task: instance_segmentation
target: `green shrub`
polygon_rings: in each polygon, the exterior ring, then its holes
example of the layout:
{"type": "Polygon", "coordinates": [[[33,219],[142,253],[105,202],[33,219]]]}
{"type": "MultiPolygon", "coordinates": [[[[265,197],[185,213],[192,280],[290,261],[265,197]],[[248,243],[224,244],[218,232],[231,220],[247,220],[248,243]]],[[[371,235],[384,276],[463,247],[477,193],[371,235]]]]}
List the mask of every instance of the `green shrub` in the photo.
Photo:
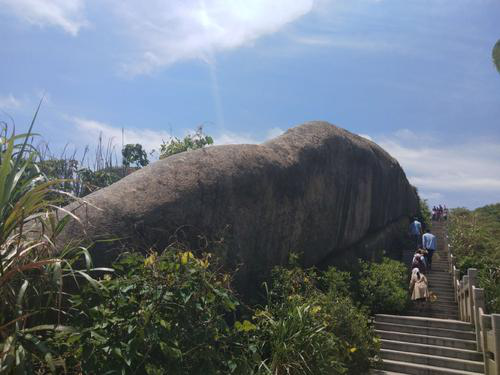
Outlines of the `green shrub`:
{"type": "Polygon", "coordinates": [[[463,276],[469,267],[478,269],[479,275],[479,286],[485,290],[486,308],[489,313],[500,313],[500,203],[479,208],[474,211],[470,211],[462,208],[452,210],[449,221],[448,231],[449,235],[449,242],[456,259],[456,265],[463,276]]]}
{"type": "Polygon", "coordinates": [[[254,338],[264,360],[260,370],[270,374],[359,374],[367,370],[378,351],[378,343],[373,330],[369,325],[367,315],[354,305],[353,301],[347,295],[347,286],[348,274],[338,272],[332,268],[321,278],[315,270],[304,270],[298,267],[288,269],[279,267],[273,271],[272,285],[268,292],[268,304],[255,313],[255,323],[257,327],[254,338]],[[321,285],[325,291],[321,290],[321,285]]]}
{"type": "Polygon", "coordinates": [[[211,270],[208,255],[198,260],[189,251],[177,252],[171,249],[160,255],[152,254],[147,258],[138,254],[129,254],[113,265],[117,273],[113,276],[107,275],[102,281],[102,289],[86,288],[82,292],[72,297],[72,314],[71,325],[77,329],[74,333],[58,335],[58,350],[62,352],[68,366],[81,369],[84,373],[107,374],[207,374],[250,374],[255,361],[246,341],[246,335],[241,334],[245,329],[240,322],[233,327],[234,315],[239,303],[231,289],[229,276],[211,270]]]}
{"type": "Polygon", "coordinates": [[[401,313],[406,309],[409,299],[407,280],[408,280],[408,272],[406,267],[403,263],[384,257],[381,263],[363,262],[361,266],[362,269],[358,280],[359,286],[360,302],[364,304],[372,314],[383,313],[401,313]]]}

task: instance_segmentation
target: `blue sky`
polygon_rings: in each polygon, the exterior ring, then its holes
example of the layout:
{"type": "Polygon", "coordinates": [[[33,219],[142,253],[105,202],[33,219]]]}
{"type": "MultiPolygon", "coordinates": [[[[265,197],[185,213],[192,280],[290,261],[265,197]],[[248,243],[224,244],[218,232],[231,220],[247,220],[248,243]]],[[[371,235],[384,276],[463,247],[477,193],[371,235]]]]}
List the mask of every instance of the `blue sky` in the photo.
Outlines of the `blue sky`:
{"type": "Polygon", "coordinates": [[[121,127],[125,129],[125,143],[143,143],[150,151],[172,135],[181,136],[203,123],[206,132],[214,136],[216,143],[259,143],[305,121],[325,120],[371,139],[383,147],[399,160],[411,181],[431,204],[474,207],[500,201],[500,76],[491,62],[491,49],[500,36],[500,0],[231,0],[168,0],[0,0],[0,43],[2,54],[0,68],[0,117],[7,121],[11,115],[19,129],[27,124],[42,94],[45,98],[36,128],[57,152],[67,144],[80,150],[87,144],[94,145],[99,134],[121,145],[121,127]]]}

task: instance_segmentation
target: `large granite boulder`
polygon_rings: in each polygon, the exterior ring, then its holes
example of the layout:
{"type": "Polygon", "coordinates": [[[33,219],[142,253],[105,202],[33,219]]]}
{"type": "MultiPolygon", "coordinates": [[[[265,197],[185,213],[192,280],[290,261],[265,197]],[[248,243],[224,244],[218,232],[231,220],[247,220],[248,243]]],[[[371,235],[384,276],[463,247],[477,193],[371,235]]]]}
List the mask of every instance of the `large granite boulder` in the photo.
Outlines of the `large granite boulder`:
{"type": "MultiPolygon", "coordinates": [[[[200,239],[199,234],[212,241],[224,236],[227,263],[238,268],[237,278],[242,284],[256,282],[275,265],[286,261],[291,251],[303,252],[303,260],[306,265],[316,265],[328,260],[346,257],[354,251],[368,252],[394,235],[394,225],[406,224],[406,218],[418,211],[418,200],[415,189],[411,186],[398,162],[375,143],[325,122],[310,122],[291,129],[279,137],[260,145],[230,145],[210,147],[194,151],[181,153],[156,162],[85,198],[91,204],[77,208],[75,204],[69,206],[82,220],[86,235],[91,239],[111,236],[121,238],[120,242],[97,245],[93,251],[94,261],[99,264],[109,263],[124,248],[165,248],[175,237],[190,242],[200,239]]],[[[80,238],[85,235],[81,226],[73,223],[66,231],[64,238],[80,238]]]]}

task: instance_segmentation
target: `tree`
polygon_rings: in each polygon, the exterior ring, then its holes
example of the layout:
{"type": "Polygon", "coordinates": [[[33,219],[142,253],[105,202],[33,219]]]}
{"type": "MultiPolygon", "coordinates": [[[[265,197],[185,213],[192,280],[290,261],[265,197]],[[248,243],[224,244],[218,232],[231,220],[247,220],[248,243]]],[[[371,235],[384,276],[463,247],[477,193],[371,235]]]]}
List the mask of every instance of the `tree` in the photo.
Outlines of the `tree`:
{"type": "Polygon", "coordinates": [[[133,166],[138,167],[143,167],[149,164],[149,159],[148,161],[147,155],[141,144],[126,144],[122,150],[123,161],[123,165],[127,167],[133,166]]]}
{"type": "Polygon", "coordinates": [[[496,67],[496,68],[500,74],[500,40],[498,40],[493,49],[492,54],[493,62],[496,67]]]}
{"type": "Polygon", "coordinates": [[[181,152],[199,149],[209,145],[213,145],[213,137],[203,134],[203,127],[199,126],[194,134],[189,134],[185,137],[182,140],[176,137],[172,138],[168,143],[163,142],[160,146],[160,160],[167,157],[181,152]]]}

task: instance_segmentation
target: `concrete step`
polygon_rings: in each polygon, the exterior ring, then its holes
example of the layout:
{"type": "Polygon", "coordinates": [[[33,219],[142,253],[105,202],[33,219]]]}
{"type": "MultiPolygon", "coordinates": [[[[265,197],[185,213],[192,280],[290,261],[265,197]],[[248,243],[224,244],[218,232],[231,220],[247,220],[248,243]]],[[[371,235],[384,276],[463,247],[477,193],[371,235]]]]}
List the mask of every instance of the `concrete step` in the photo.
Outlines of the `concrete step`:
{"type": "Polygon", "coordinates": [[[433,288],[429,288],[430,291],[436,294],[438,301],[444,301],[456,303],[455,299],[453,294],[445,293],[436,293],[434,289],[433,288]]]}
{"type": "Polygon", "coordinates": [[[453,319],[457,320],[459,318],[459,314],[458,309],[454,310],[433,308],[423,311],[419,310],[415,308],[413,309],[408,309],[404,315],[411,316],[411,315],[431,318],[433,317],[445,319],[453,319]]]}
{"type": "Polygon", "coordinates": [[[476,341],[467,340],[433,336],[415,334],[386,331],[376,330],[377,335],[383,340],[387,340],[407,342],[421,344],[439,346],[462,349],[472,350],[476,350],[476,341]]]}
{"type": "Polygon", "coordinates": [[[453,288],[453,281],[451,278],[449,279],[433,278],[429,277],[427,278],[429,285],[436,285],[446,287],[450,287],[452,290],[453,288]]]}
{"type": "Polygon", "coordinates": [[[437,319],[428,318],[415,316],[406,316],[383,314],[377,314],[374,319],[378,322],[384,322],[396,324],[407,324],[415,326],[420,326],[434,328],[439,328],[455,330],[459,330],[469,332],[473,332],[474,328],[470,323],[463,322],[459,320],[437,319]]]}
{"type": "Polygon", "coordinates": [[[459,349],[437,346],[411,343],[388,340],[382,340],[381,343],[383,349],[397,350],[406,352],[433,355],[452,358],[462,359],[479,362],[483,361],[483,354],[479,352],[472,350],[459,349]]]}
{"type": "Polygon", "coordinates": [[[476,373],[482,373],[484,370],[484,362],[472,361],[461,359],[451,358],[434,355],[423,354],[419,353],[411,353],[394,350],[385,349],[381,349],[381,356],[383,360],[386,359],[406,362],[448,369],[452,369],[476,373]]]}
{"type": "MultiPolygon", "coordinates": [[[[424,301],[425,305],[422,305],[421,302],[413,302],[410,306],[411,309],[416,309],[417,307],[418,306],[423,306],[423,311],[430,310],[435,311],[439,310],[443,310],[447,311],[449,310],[454,311],[458,311],[458,304],[454,302],[441,301],[438,299],[434,302],[425,302],[424,301]]],[[[439,294],[438,293],[438,298],[439,298],[439,294]]]]}
{"type": "Polygon", "coordinates": [[[472,341],[476,339],[476,336],[474,332],[470,332],[459,330],[455,330],[440,328],[397,324],[381,322],[375,321],[375,328],[378,330],[389,331],[403,333],[408,333],[424,335],[429,335],[441,337],[463,339],[472,341]]]}
{"type": "Polygon", "coordinates": [[[440,294],[452,297],[453,295],[454,297],[454,292],[453,288],[449,287],[439,286],[435,286],[432,284],[430,284],[428,288],[431,292],[434,292],[439,295],[440,294]]]}
{"type": "Polygon", "coordinates": [[[408,374],[399,373],[398,371],[398,373],[391,371],[380,370],[372,369],[369,374],[370,375],[406,375],[408,374]]]}
{"type": "Polygon", "coordinates": [[[452,278],[450,274],[442,272],[444,273],[430,273],[426,275],[426,276],[429,281],[433,280],[440,281],[450,281],[451,284],[453,279],[452,278]]]}
{"type": "Polygon", "coordinates": [[[427,318],[449,319],[457,320],[459,318],[459,314],[458,313],[454,313],[446,312],[448,313],[438,312],[427,312],[423,314],[418,312],[419,311],[411,311],[411,310],[406,312],[407,317],[408,316],[419,316],[427,318]]]}
{"type": "Polygon", "coordinates": [[[469,372],[461,370],[456,370],[424,365],[412,363],[408,363],[399,361],[391,360],[384,360],[383,364],[383,368],[387,371],[397,372],[405,374],[416,375],[477,375],[477,372],[469,372]]]}

